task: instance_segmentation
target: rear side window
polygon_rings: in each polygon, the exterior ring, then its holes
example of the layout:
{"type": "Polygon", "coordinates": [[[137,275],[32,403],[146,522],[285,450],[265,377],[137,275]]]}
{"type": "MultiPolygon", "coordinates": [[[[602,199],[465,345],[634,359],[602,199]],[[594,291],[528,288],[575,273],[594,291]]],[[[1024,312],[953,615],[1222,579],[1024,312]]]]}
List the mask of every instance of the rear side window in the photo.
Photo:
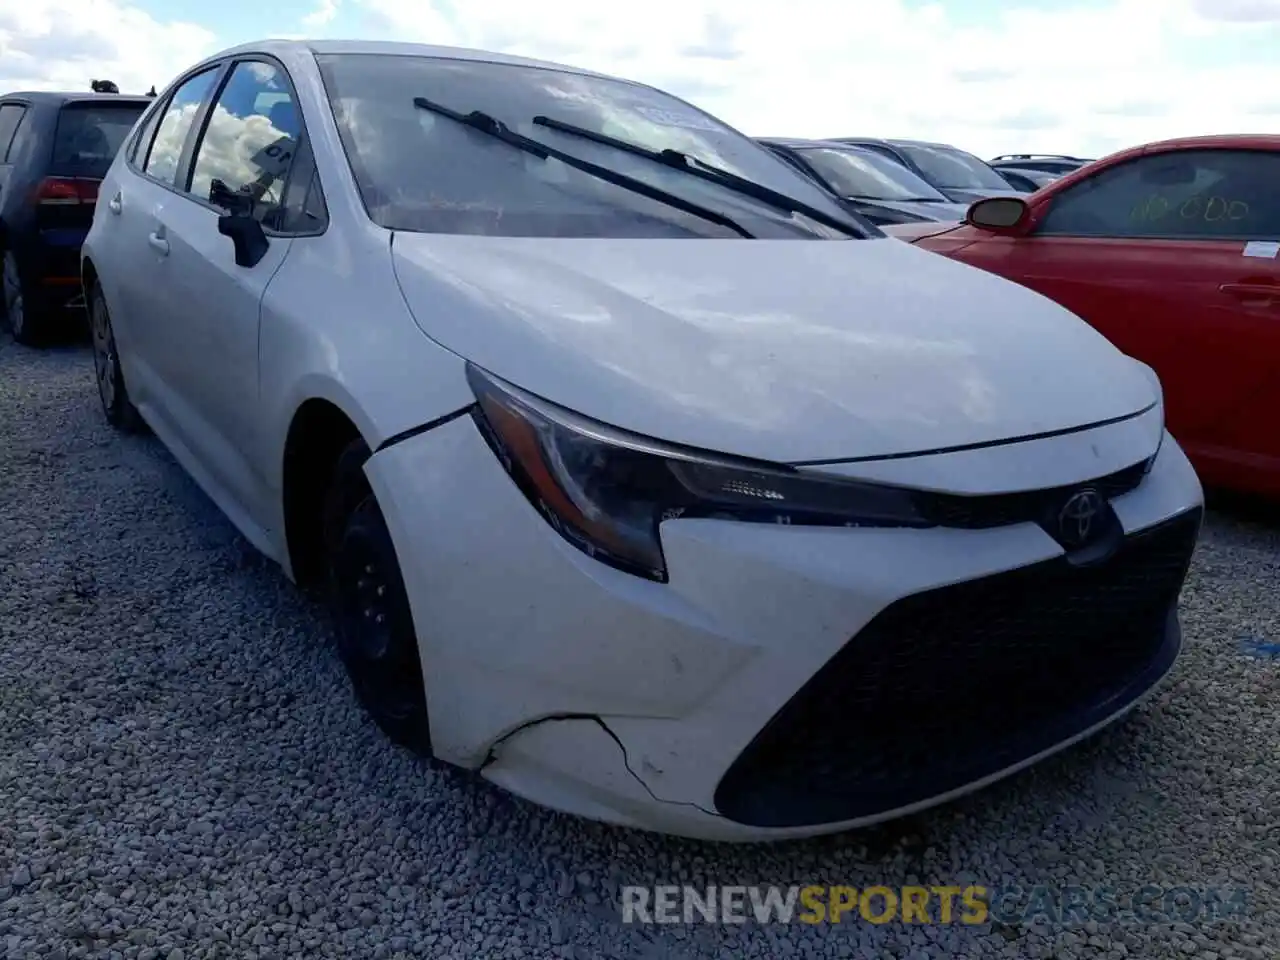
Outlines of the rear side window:
{"type": "Polygon", "coordinates": [[[202,104],[219,73],[220,67],[213,67],[191,77],[175,90],[174,94],[164,108],[156,135],[148,150],[143,167],[145,173],[165,184],[174,185],[186,140],[202,104]]]}
{"type": "Polygon", "coordinates": [[[108,104],[86,103],[72,103],[63,107],[59,113],[54,140],[51,173],[57,176],[103,177],[147,104],[112,103],[108,104]]]}
{"type": "Polygon", "coordinates": [[[25,106],[14,104],[7,104],[0,107],[0,162],[7,161],[9,151],[19,124],[25,112],[25,106]]]}

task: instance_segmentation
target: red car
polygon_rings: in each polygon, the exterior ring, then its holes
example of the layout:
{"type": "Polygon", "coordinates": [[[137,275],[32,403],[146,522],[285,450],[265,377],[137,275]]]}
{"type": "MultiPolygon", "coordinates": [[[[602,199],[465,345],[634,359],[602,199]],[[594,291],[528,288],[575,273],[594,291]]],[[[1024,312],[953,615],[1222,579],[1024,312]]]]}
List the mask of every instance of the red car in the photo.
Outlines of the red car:
{"type": "Polygon", "coordinates": [[[1159,142],[1117,153],[1081,168],[1025,197],[995,197],[973,203],[963,224],[920,224],[911,230],[891,229],[899,238],[1019,282],[1068,307],[1126,352],[1155,368],[1164,386],[1167,424],[1192,459],[1205,484],[1280,497],[1280,135],[1199,137],[1159,142]]]}

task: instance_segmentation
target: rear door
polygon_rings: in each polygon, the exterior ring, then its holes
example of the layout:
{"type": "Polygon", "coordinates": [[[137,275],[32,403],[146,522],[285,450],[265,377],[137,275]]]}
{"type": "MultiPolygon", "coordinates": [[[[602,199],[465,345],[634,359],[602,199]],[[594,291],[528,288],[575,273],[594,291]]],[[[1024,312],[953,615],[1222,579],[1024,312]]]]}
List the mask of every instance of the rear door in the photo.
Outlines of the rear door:
{"type": "Polygon", "coordinates": [[[167,420],[170,389],[160,373],[160,357],[181,342],[174,330],[174,317],[180,317],[184,308],[179,299],[169,294],[173,271],[167,257],[167,244],[159,229],[161,214],[171,204],[188,202],[175,187],[195,133],[197,119],[223,68],[215,65],[187,78],[155,109],[133,143],[118,176],[108,180],[100,229],[102,243],[94,243],[102,263],[99,270],[106,288],[122,364],[134,401],[147,406],[158,400],[158,414],[167,420]]]}
{"type": "Polygon", "coordinates": [[[1088,321],[1121,349],[1153,366],[1164,384],[1169,428],[1190,450],[1225,466],[1255,464],[1280,456],[1280,426],[1264,412],[1280,402],[1276,372],[1280,357],[1280,204],[1280,154],[1260,151],[1204,149],[1140,155],[1072,185],[1039,211],[1030,236],[1011,238],[981,234],[963,253],[963,260],[1018,281],[1059,302],[1088,321]]]}

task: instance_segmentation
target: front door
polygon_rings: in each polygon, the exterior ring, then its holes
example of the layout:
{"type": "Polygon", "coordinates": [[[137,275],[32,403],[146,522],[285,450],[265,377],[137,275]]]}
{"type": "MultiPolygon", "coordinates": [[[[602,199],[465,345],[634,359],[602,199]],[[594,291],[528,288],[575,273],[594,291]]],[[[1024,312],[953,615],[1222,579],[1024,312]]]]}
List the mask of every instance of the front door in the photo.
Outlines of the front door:
{"type": "Polygon", "coordinates": [[[244,528],[258,525],[266,515],[261,457],[261,422],[257,414],[259,394],[258,342],[261,304],[268,285],[289,253],[293,240],[276,229],[283,211],[286,183],[301,134],[295,97],[281,66],[261,60],[236,61],[218,95],[191,154],[185,194],[157,211],[156,229],[163,240],[168,272],[167,292],[173,327],[162,358],[163,376],[180,400],[182,439],[212,483],[226,492],[223,508],[244,528]],[[264,254],[254,263],[238,263],[234,241],[219,231],[219,218],[233,213],[258,222],[267,238],[264,254]]]}

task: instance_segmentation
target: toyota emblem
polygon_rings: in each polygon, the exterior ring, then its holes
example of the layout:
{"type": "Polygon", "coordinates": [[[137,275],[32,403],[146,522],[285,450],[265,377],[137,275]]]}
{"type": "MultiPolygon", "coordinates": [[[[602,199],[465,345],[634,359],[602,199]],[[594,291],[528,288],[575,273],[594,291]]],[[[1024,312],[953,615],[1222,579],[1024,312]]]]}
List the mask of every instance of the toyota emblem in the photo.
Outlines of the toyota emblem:
{"type": "Polygon", "coordinates": [[[1059,539],[1062,544],[1070,548],[1086,545],[1102,526],[1102,517],[1106,502],[1095,489],[1086,489],[1077,492],[1068,499],[1058,514],[1057,521],[1059,539]]]}

